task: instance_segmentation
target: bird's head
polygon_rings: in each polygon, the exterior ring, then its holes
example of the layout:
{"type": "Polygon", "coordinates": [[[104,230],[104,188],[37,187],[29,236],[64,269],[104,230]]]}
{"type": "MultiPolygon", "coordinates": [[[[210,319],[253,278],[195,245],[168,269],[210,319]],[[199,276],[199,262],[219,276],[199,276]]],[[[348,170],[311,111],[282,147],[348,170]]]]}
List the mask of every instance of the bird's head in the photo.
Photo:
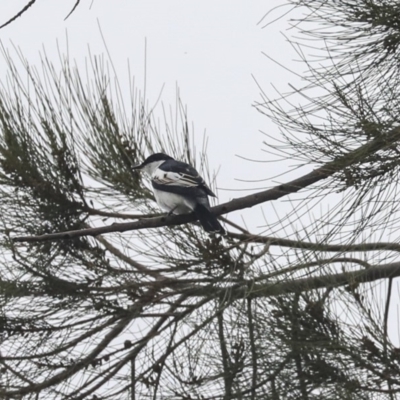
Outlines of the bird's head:
{"type": "Polygon", "coordinates": [[[146,158],[141,164],[134,165],[132,168],[134,169],[141,170],[145,171],[148,175],[152,175],[153,171],[158,168],[161,164],[168,160],[172,160],[173,158],[163,153],[155,153],[146,158]]]}

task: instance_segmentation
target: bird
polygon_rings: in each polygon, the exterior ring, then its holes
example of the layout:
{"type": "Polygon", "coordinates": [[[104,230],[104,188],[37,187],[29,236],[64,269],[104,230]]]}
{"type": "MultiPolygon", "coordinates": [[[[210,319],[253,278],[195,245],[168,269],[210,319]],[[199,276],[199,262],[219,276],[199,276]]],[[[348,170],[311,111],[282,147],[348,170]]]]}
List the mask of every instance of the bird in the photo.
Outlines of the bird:
{"type": "Polygon", "coordinates": [[[225,234],[225,230],[211,210],[208,196],[217,197],[214,194],[194,167],[184,162],[178,161],[166,154],[162,153],[155,153],[146,158],[142,163],[132,166],[133,170],[140,170],[145,172],[150,178],[157,204],[170,215],[194,212],[206,232],[225,234]]]}

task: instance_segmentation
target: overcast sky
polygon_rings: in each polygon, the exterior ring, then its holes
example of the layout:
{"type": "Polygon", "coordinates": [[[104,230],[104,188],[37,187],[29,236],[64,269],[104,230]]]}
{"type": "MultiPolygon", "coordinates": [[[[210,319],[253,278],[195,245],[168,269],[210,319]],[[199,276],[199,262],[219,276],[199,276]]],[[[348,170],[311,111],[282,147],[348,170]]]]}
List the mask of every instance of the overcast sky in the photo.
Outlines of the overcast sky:
{"type": "MultiPolygon", "coordinates": [[[[256,77],[264,90],[273,92],[271,83],[282,89],[288,89],[287,83],[293,77],[265,57],[263,52],[290,67],[295,54],[281,33],[288,34],[289,23],[285,17],[266,28],[258,23],[269,10],[285,2],[276,0],[247,2],[230,0],[209,1],[156,0],[136,1],[112,1],[107,0],[83,1],[69,18],[64,21],[76,0],[57,2],[53,0],[41,0],[34,4],[24,15],[0,32],[0,38],[4,46],[11,47],[11,42],[20,49],[31,64],[39,65],[39,52],[45,47],[48,57],[56,62],[58,58],[58,47],[62,53],[69,52],[70,58],[83,66],[89,47],[92,54],[106,53],[103,36],[115,67],[122,82],[127,82],[128,72],[128,59],[138,89],[142,91],[144,82],[145,44],[147,40],[147,97],[150,103],[155,102],[164,85],[162,100],[165,104],[174,104],[176,87],[179,87],[182,100],[187,105],[189,121],[193,123],[197,139],[200,144],[205,131],[209,139],[208,157],[211,170],[218,170],[219,202],[247,193],[226,191],[220,188],[237,189],[247,189],[271,186],[274,182],[242,183],[234,179],[254,179],[269,178],[282,172],[282,165],[253,163],[239,159],[237,155],[253,159],[267,160],[269,155],[263,152],[262,141],[267,139],[259,131],[278,132],[277,128],[251,106],[259,98],[259,89],[252,76],[256,77]]],[[[25,5],[27,1],[14,0],[0,3],[0,22],[4,23],[25,5]]],[[[272,20],[285,12],[288,8],[278,8],[266,21],[272,20]]],[[[5,77],[5,64],[0,62],[0,76],[5,77]]]]}

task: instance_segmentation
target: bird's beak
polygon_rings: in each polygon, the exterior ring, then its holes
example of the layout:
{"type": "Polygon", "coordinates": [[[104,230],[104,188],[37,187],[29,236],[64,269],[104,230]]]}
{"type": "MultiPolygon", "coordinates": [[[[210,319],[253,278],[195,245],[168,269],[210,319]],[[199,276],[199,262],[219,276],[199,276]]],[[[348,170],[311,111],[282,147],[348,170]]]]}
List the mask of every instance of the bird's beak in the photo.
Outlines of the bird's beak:
{"type": "Polygon", "coordinates": [[[138,170],[142,168],[142,162],[141,164],[137,164],[132,166],[132,169],[138,169],[138,170]]]}

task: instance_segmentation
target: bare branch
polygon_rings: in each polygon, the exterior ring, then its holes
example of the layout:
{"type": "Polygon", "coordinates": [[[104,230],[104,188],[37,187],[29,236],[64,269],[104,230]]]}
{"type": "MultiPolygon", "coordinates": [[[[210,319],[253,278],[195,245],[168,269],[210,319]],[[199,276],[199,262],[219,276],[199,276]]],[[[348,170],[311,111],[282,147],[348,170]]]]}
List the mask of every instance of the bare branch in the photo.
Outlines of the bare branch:
{"type": "Polygon", "coordinates": [[[263,236],[247,234],[242,234],[229,232],[229,236],[244,242],[255,243],[262,243],[271,246],[276,246],[294,248],[317,251],[330,252],[354,252],[375,251],[382,250],[400,252],[400,244],[396,243],[382,242],[369,243],[351,244],[325,244],[301,241],[263,236]]]}
{"type": "Polygon", "coordinates": [[[257,363],[257,355],[255,335],[254,334],[255,326],[253,318],[252,303],[252,299],[248,297],[247,302],[248,323],[251,351],[252,375],[251,395],[251,399],[254,400],[256,399],[257,375],[258,368],[257,363]]]}
{"type": "Polygon", "coordinates": [[[64,20],[67,20],[69,17],[75,10],[80,3],[80,0],[77,0],[74,5],[72,9],[65,18],[64,20]]]}
{"type": "MultiPolygon", "coordinates": [[[[253,298],[274,297],[292,293],[297,293],[332,287],[338,287],[350,284],[363,283],[370,282],[382,279],[391,278],[400,276],[400,262],[388,263],[390,264],[374,265],[367,269],[360,270],[335,274],[328,274],[321,276],[290,280],[286,279],[282,282],[269,283],[257,285],[253,285],[253,282],[247,281],[230,288],[232,297],[237,298],[244,298],[248,297],[253,298]]],[[[184,289],[180,292],[186,293],[190,296],[205,296],[222,297],[226,295],[227,288],[210,290],[210,287],[197,288],[193,286],[190,288],[184,289]]]]}
{"type": "Polygon", "coordinates": [[[36,1],[37,0],[31,0],[25,7],[14,16],[6,22],[0,26],[0,29],[5,27],[6,26],[10,24],[14,21],[29,9],[36,1]]]}

